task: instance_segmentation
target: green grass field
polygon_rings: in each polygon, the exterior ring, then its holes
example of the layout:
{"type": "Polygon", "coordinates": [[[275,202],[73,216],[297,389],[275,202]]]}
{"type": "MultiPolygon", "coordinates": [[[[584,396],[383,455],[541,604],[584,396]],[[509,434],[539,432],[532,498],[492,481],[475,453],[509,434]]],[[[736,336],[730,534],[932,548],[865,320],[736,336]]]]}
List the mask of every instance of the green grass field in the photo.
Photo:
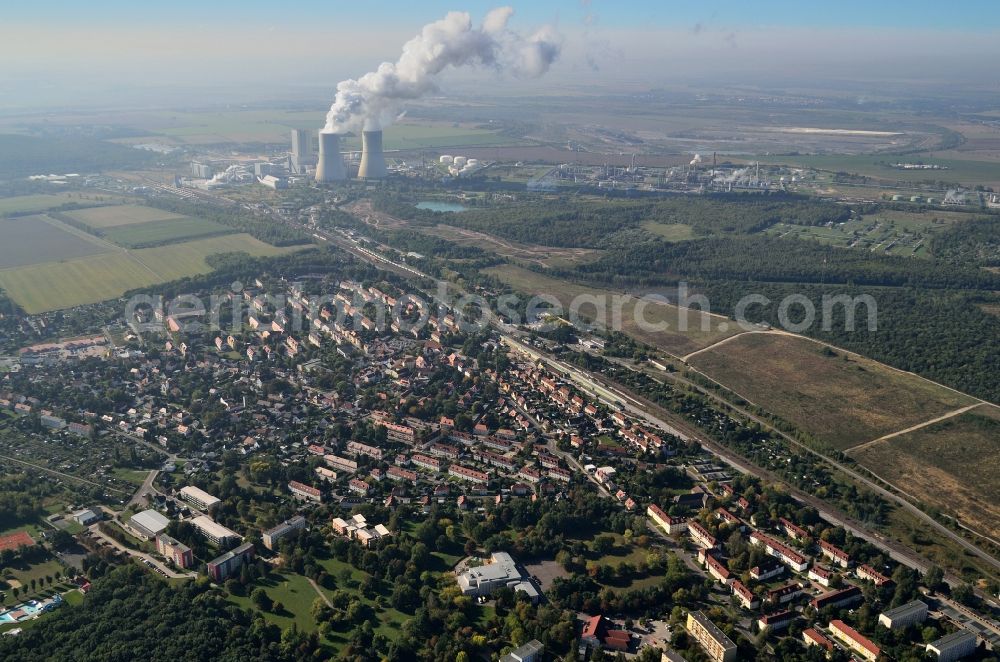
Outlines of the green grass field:
{"type": "Polygon", "coordinates": [[[828,446],[842,450],[912,426],[973,403],[973,399],[909,374],[897,371],[871,360],[853,355],[828,356],[824,354],[822,345],[803,338],[774,334],[747,333],[690,358],[691,365],[739,395],[784,419],[828,446]]]}
{"type": "Polygon", "coordinates": [[[296,248],[278,248],[264,243],[247,234],[242,233],[152,248],[117,252],[61,262],[50,262],[0,271],[0,285],[17,304],[31,314],[71,307],[115,298],[129,290],[174,280],[187,276],[208,273],[211,269],[205,260],[208,256],[228,252],[244,252],[253,256],[273,256],[297,250],[296,248]]]}
{"type": "Polygon", "coordinates": [[[1000,455],[1000,408],[981,406],[963,414],[897,437],[862,448],[850,453],[857,461],[881,477],[934,507],[959,517],[965,524],[994,537],[1000,537],[1000,478],[995,461],[1000,455]]]}
{"type": "Polygon", "coordinates": [[[665,224],[652,221],[648,221],[642,224],[642,228],[655,235],[671,242],[684,241],[694,239],[695,235],[692,227],[685,224],[665,224]]]}
{"type": "Polygon", "coordinates": [[[100,229],[174,219],[184,219],[184,216],[170,212],[138,205],[124,204],[126,205],[115,205],[64,212],[70,217],[94,229],[100,229]]]}
{"type": "Polygon", "coordinates": [[[235,232],[232,228],[215,222],[192,218],[179,217],[175,219],[116,226],[109,229],[103,234],[105,238],[123,247],[136,248],[231,233],[235,232]]]}
{"type": "MultiPolygon", "coordinates": [[[[318,628],[310,613],[312,604],[319,596],[303,575],[291,574],[277,575],[275,579],[258,583],[275,602],[280,602],[285,609],[280,613],[269,612],[264,614],[266,620],[284,629],[294,624],[301,632],[314,632],[318,628]]],[[[232,596],[228,599],[245,609],[252,610],[256,609],[248,596],[232,596]]]]}
{"type": "MultiPolygon", "coordinates": [[[[281,603],[284,609],[281,613],[263,613],[265,619],[283,629],[289,627],[294,623],[299,630],[305,632],[315,632],[318,626],[311,614],[312,604],[320,597],[305,577],[292,573],[279,575],[273,580],[258,583],[273,600],[281,603]]],[[[343,590],[375,611],[375,617],[378,623],[374,631],[392,640],[398,637],[402,624],[411,617],[392,608],[379,609],[373,601],[363,597],[357,587],[366,574],[350,565],[335,559],[323,559],[319,563],[333,579],[335,586],[333,590],[321,587],[322,593],[330,598],[335,590],[343,590]],[[350,580],[345,583],[341,577],[346,573],[350,573],[350,580]]],[[[350,631],[346,629],[334,632],[328,644],[337,650],[347,643],[350,631]]],[[[256,610],[249,596],[230,596],[230,601],[245,609],[256,610]]]]}

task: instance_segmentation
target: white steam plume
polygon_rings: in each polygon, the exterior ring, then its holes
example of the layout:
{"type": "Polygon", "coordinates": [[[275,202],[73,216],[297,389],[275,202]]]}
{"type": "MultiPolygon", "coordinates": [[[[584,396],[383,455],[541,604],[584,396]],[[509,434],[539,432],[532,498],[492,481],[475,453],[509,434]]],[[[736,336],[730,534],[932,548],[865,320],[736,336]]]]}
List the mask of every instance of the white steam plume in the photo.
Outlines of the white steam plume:
{"type": "Polygon", "coordinates": [[[514,11],[509,6],[490,10],[479,27],[474,27],[470,15],[463,12],[450,12],[444,18],[424,26],[419,35],[404,44],[400,58],[394,63],[384,62],[376,70],[356,79],[344,80],[338,84],[336,96],[328,114],[324,131],[341,132],[357,129],[381,129],[398,117],[401,105],[407,100],[417,99],[435,90],[437,76],[448,67],[487,66],[521,77],[537,77],[545,74],[560,52],[560,38],[551,28],[545,26],[527,37],[508,29],[507,24],[514,11]]]}

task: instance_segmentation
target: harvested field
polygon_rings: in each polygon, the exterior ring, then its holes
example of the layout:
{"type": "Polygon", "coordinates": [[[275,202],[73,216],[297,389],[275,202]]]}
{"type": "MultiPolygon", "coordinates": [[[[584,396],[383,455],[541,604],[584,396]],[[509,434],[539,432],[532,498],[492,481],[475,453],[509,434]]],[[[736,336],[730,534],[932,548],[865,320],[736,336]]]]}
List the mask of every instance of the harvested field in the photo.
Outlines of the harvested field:
{"type": "Polygon", "coordinates": [[[0,271],[40,263],[73,259],[105,252],[107,249],[98,242],[87,239],[85,234],[78,235],[58,226],[53,220],[41,215],[34,215],[0,219],[0,236],[3,240],[0,244],[0,271]]]}
{"type": "Polygon", "coordinates": [[[748,333],[690,358],[691,365],[744,398],[779,416],[830,447],[845,449],[921,423],[961,407],[974,404],[976,400],[920,378],[859,356],[825,351],[822,345],[804,338],[774,333],[748,333]]]}
{"type": "Polygon", "coordinates": [[[178,214],[149,207],[129,204],[125,205],[115,205],[63,212],[69,217],[90,227],[96,229],[182,218],[185,218],[178,214]]]}
{"type": "MultiPolygon", "coordinates": [[[[653,303],[643,306],[637,306],[639,299],[623,293],[580,285],[511,265],[505,265],[484,270],[483,273],[494,276],[517,291],[533,296],[543,294],[555,296],[567,312],[574,299],[585,296],[596,297],[605,302],[606,318],[609,325],[613,323],[615,309],[620,305],[622,331],[642,342],[649,344],[675,356],[684,355],[710,345],[741,330],[723,316],[705,315],[696,310],[687,310],[663,303],[653,303]],[[666,330],[658,331],[641,328],[636,313],[641,313],[642,319],[651,324],[666,324],[666,330]],[[685,317],[687,330],[680,330],[685,317]],[[615,297],[622,297],[617,304],[615,297]],[[703,330],[703,323],[708,327],[703,330]]],[[[579,307],[581,317],[595,318],[595,307],[588,302],[579,307]]]]}
{"type": "Polygon", "coordinates": [[[961,415],[900,436],[872,444],[849,453],[861,464],[883,479],[923,502],[959,518],[964,524],[1000,540],[1000,472],[996,463],[1000,455],[1000,409],[985,404],[961,415]]]}

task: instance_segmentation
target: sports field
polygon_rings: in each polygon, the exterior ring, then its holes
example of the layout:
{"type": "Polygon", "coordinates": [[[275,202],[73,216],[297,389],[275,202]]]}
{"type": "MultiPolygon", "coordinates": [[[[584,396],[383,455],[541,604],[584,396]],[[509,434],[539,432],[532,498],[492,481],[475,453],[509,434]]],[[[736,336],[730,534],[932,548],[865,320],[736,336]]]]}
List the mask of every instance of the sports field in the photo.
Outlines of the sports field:
{"type": "Polygon", "coordinates": [[[845,449],[918,424],[975,402],[970,398],[912,375],[894,370],[877,362],[854,355],[824,352],[823,345],[796,336],[772,334],[747,333],[690,358],[690,364],[742,397],[789,422],[828,446],[845,449]]]}
{"type": "Polygon", "coordinates": [[[103,237],[121,246],[129,248],[138,248],[235,232],[227,226],[210,221],[194,218],[178,217],[170,220],[114,226],[105,231],[103,237]]]}
{"type": "Polygon", "coordinates": [[[125,205],[115,205],[63,212],[68,216],[94,229],[99,229],[158,221],[185,218],[178,214],[153,208],[137,205],[127,204],[125,205]]]}
{"type": "Polygon", "coordinates": [[[17,532],[0,536],[0,551],[11,550],[16,550],[21,547],[28,547],[32,546],[36,543],[27,531],[22,530],[17,532]]]}
{"type": "Polygon", "coordinates": [[[1000,538],[1000,474],[996,461],[1000,456],[1000,408],[983,405],[960,415],[909,433],[848,452],[857,461],[880,477],[935,508],[954,514],[965,524],[995,538],[1000,538]]]}
{"type": "MultiPolygon", "coordinates": [[[[620,330],[642,342],[649,344],[676,356],[684,355],[710,345],[739,331],[738,327],[723,317],[703,314],[696,310],[687,311],[672,305],[651,302],[647,305],[638,305],[638,297],[625,297],[624,293],[590,287],[551,277],[512,265],[504,265],[483,270],[484,274],[492,275],[516,290],[531,296],[544,294],[554,296],[562,304],[565,315],[574,299],[583,302],[582,297],[597,297],[604,307],[605,317],[609,326],[614,326],[615,310],[620,307],[621,317],[620,330]],[[665,324],[666,328],[661,331],[640,328],[639,318],[650,324],[665,324]],[[681,331],[681,320],[685,317],[687,330],[681,331]],[[624,297],[618,304],[615,297],[624,297]]],[[[579,308],[580,316],[597,320],[595,306],[584,302],[579,308]]]]}
{"type": "Polygon", "coordinates": [[[24,267],[0,270],[0,287],[28,313],[38,313],[116,298],[129,290],[199,274],[208,273],[211,269],[204,259],[211,255],[232,252],[244,252],[253,256],[270,256],[291,252],[296,248],[278,248],[262,242],[247,234],[236,234],[131,251],[122,250],[73,260],[32,264],[24,267]]]}
{"type": "Polygon", "coordinates": [[[101,253],[108,249],[96,240],[90,241],[84,233],[77,234],[59,226],[54,220],[42,215],[0,218],[0,270],[19,267],[41,262],[68,260],[101,253]]]}

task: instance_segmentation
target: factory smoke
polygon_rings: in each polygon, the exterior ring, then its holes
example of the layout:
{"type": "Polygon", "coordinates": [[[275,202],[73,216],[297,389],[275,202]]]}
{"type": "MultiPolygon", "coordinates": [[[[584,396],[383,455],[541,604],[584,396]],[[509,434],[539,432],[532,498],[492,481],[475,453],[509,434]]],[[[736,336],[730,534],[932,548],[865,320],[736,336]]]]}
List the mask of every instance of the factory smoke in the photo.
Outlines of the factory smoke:
{"type": "Polygon", "coordinates": [[[436,90],[437,76],[448,67],[486,66],[519,77],[537,77],[546,73],[561,51],[559,37],[550,27],[544,27],[527,36],[515,32],[506,26],[514,11],[509,6],[490,10],[480,26],[474,28],[470,14],[462,12],[450,12],[444,18],[424,26],[419,34],[403,45],[401,57],[394,63],[384,62],[376,70],[358,78],[345,80],[338,84],[336,96],[328,114],[324,131],[340,133],[356,129],[377,130],[391,123],[400,114],[402,102],[419,98],[436,90]]]}

